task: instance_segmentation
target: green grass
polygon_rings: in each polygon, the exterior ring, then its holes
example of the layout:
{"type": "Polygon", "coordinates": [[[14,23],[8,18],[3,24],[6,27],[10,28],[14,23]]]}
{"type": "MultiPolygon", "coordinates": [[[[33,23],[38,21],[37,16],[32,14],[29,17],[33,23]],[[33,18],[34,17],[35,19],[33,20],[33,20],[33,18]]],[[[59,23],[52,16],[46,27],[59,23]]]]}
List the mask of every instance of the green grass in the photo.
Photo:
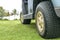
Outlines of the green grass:
{"type": "MultiPolygon", "coordinates": [[[[40,37],[36,29],[34,21],[30,24],[29,25],[25,25],[21,24],[22,23],[18,20],[12,21],[5,21],[7,20],[3,21],[5,20],[0,20],[0,40],[44,40],[44,39],[40,37]]],[[[60,38],[56,39],[59,40],[59,39],[60,38]]]]}

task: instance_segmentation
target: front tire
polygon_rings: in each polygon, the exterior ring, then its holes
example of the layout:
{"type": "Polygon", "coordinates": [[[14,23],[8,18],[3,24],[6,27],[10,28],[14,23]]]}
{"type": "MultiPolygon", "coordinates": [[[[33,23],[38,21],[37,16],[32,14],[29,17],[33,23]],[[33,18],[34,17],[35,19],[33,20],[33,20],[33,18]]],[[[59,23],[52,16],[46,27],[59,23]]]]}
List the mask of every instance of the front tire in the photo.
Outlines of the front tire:
{"type": "Polygon", "coordinates": [[[37,6],[36,11],[36,24],[38,31],[38,32],[40,35],[41,36],[44,38],[53,38],[58,36],[56,35],[60,33],[59,30],[60,27],[58,27],[58,19],[57,21],[58,18],[54,10],[54,8],[51,2],[47,1],[43,2],[42,2],[37,6]]]}

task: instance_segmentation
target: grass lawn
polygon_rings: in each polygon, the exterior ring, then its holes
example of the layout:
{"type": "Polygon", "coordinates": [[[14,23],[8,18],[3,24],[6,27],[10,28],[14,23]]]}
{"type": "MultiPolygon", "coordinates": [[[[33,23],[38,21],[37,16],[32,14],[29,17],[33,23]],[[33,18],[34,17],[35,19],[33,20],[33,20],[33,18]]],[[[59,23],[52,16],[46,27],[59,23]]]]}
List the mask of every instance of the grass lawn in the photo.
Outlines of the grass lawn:
{"type": "MultiPolygon", "coordinates": [[[[0,20],[0,40],[43,40],[45,39],[41,38],[37,32],[35,25],[35,23],[34,22],[30,23],[32,24],[26,25],[20,24],[22,23],[18,20],[12,21],[8,21],[4,20],[6,21],[2,20],[4,21],[0,20]]],[[[57,39],[52,39],[55,40],[60,40],[59,38],[57,39]]]]}

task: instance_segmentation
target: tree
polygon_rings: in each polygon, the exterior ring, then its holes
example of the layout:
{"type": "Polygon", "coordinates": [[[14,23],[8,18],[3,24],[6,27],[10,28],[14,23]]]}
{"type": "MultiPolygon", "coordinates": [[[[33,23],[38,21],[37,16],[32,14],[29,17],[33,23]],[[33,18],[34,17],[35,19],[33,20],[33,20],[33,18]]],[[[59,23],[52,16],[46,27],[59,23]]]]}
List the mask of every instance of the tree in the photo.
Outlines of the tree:
{"type": "Polygon", "coordinates": [[[16,14],[17,10],[15,9],[13,9],[14,16],[16,14]]]}
{"type": "Polygon", "coordinates": [[[3,7],[0,7],[0,19],[2,19],[4,12],[4,11],[3,7]]]}
{"type": "Polygon", "coordinates": [[[10,15],[8,11],[5,11],[4,14],[4,16],[9,16],[10,15]]]}

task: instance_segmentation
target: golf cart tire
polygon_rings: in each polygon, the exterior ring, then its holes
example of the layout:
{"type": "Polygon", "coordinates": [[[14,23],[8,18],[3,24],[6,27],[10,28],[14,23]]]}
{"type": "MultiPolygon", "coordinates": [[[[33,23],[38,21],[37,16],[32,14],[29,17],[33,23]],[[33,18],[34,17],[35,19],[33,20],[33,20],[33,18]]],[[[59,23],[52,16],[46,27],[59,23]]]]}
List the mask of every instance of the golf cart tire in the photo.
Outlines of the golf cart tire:
{"type": "Polygon", "coordinates": [[[30,24],[31,20],[32,19],[24,19],[24,17],[22,21],[21,18],[22,20],[21,16],[23,16],[22,12],[20,15],[20,20],[22,24],[30,24]]]}
{"type": "Polygon", "coordinates": [[[53,4],[49,1],[45,1],[40,3],[39,3],[36,9],[36,14],[35,12],[36,16],[35,14],[36,22],[36,24],[39,35],[44,38],[54,38],[59,36],[60,32],[60,30],[59,32],[60,28],[59,25],[60,27],[59,23],[60,24],[59,20],[60,20],[57,16],[54,9],[53,4]],[[38,30],[37,21],[37,17],[36,19],[37,15],[37,12],[40,11],[41,11],[44,17],[45,28],[43,33],[42,35],[42,31],[41,33],[39,29],[38,30]]]}

